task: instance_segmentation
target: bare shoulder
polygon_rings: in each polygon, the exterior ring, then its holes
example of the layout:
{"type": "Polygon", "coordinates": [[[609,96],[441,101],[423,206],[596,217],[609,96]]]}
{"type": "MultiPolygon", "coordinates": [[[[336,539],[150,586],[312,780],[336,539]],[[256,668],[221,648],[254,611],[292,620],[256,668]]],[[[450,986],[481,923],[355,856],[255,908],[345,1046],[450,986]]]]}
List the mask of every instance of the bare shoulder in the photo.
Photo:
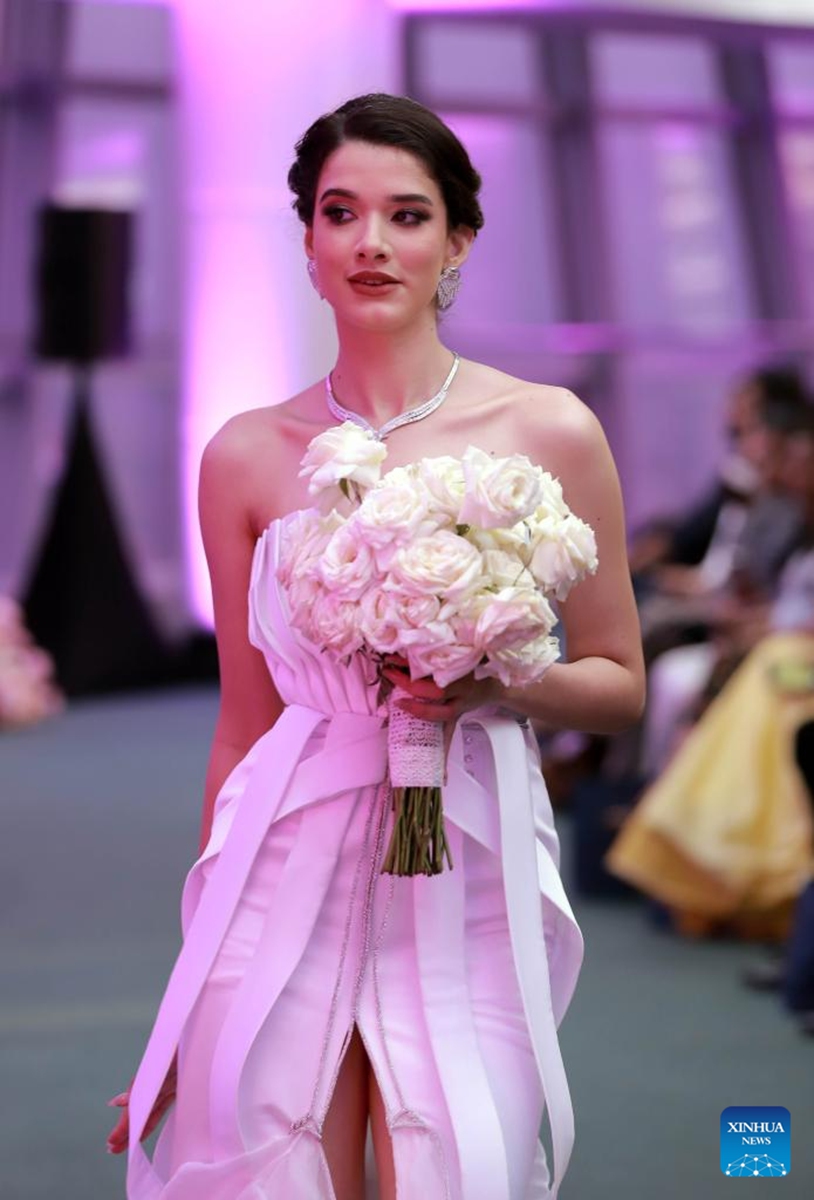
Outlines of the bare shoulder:
{"type": "Polygon", "coordinates": [[[251,525],[258,529],[265,528],[272,516],[281,515],[296,505],[297,474],[303,449],[314,433],[310,388],[291,399],[277,405],[248,410],[232,416],[210,439],[202,456],[200,485],[202,497],[211,492],[221,496],[228,491],[232,502],[245,513],[251,525]]]}
{"type": "Polygon", "coordinates": [[[225,422],[209,441],[204,452],[204,459],[216,464],[249,467],[256,458],[264,457],[270,451],[275,449],[284,438],[300,405],[301,397],[297,396],[280,404],[247,410],[234,415],[225,422]]]}
{"type": "Polygon", "coordinates": [[[273,408],[269,407],[250,410],[231,416],[212,437],[205,448],[203,461],[217,468],[219,465],[234,467],[248,465],[256,453],[258,440],[267,441],[274,436],[274,425],[273,408]]]}
{"type": "Polygon", "coordinates": [[[621,490],[616,466],[601,423],[593,411],[567,388],[527,385],[531,389],[526,403],[518,407],[521,416],[514,436],[522,437],[528,456],[560,480],[570,506],[590,523],[596,532],[610,524],[615,527],[618,542],[623,524],[621,490]]]}
{"type": "Polygon", "coordinates": [[[527,381],[481,364],[472,364],[476,366],[479,393],[486,398],[483,415],[487,419],[495,417],[504,428],[509,428],[514,446],[545,467],[558,473],[565,468],[579,469],[610,454],[602,426],[592,410],[576,395],[565,387],[527,381]]]}
{"type": "Polygon", "coordinates": [[[591,409],[571,391],[563,387],[528,383],[523,391],[523,403],[518,406],[520,430],[528,447],[533,448],[538,459],[542,456],[575,466],[585,465],[609,454],[607,442],[601,423],[591,409]]]}

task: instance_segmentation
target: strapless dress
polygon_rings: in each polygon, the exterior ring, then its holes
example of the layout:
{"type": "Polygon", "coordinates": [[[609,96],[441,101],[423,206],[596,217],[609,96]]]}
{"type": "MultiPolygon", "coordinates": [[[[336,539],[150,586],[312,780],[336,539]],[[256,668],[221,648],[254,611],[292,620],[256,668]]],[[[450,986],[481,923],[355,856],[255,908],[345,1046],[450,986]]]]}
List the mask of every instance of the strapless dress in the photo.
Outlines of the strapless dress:
{"type": "Polygon", "coordinates": [[[210,841],[187,877],[182,900],[184,939],[131,1091],[127,1196],[136,1200],[336,1200],[320,1135],[345,1049],[358,1029],[382,1094],[392,1141],[399,1200],[543,1200],[557,1195],[573,1142],[573,1113],[556,1034],[581,968],[582,940],[559,876],[559,846],[533,735],[526,723],[506,712],[478,709],[459,721],[451,745],[443,805],[454,867],[435,877],[396,878],[379,871],[392,820],[386,782],[386,717],[362,656],[340,665],[292,629],[276,570],[283,521],[273,521],[256,545],[249,593],[249,637],[263,654],[286,709],[229,776],[217,798],[210,841]],[[179,1063],[178,1094],[150,1158],[138,1139],[176,1050],[179,1063]],[[551,1131],[554,1169],[550,1172],[539,1131],[545,1112],[551,1131]]]}

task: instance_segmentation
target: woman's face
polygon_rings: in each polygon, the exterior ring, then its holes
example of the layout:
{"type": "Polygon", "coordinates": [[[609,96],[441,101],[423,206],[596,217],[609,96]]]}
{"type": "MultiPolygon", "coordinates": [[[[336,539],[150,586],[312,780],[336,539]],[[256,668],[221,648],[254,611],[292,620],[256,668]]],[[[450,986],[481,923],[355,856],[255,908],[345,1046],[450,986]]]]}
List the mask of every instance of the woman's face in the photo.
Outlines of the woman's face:
{"type": "Polygon", "coordinates": [[[473,235],[468,229],[449,231],[446,208],[439,188],[419,159],[403,149],[350,140],[338,148],[326,161],[319,178],[313,222],[305,234],[306,253],[316,261],[321,293],[334,309],[338,322],[377,331],[398,330],[418,319],[435,319],[434,297],[441,272],[446,265],[459,265],[466,257],[473,235]]]}

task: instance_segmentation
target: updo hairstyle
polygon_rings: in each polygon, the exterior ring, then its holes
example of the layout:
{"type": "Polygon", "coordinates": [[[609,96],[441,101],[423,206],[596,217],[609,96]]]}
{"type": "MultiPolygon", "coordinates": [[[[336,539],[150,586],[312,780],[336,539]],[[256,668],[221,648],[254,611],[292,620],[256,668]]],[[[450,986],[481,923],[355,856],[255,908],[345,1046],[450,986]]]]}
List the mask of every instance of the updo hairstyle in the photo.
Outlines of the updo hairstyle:
{"type": "Polygon", "coordinates": [[[296,143],[296,158],[288,174],[288,184],[295,197],[293,206],[301,221],[308,226],[313,224],[319,176],[326,161],[335,150],[349,140],[404,149],[420,160],[441,191],[447,212],[448,224],[451,231],[464,225],[477,233],[484,221],[478,198],[481,180],[461,142],[439,117],[426,107],[408,98],[384,93],[374,93],[350,99],[333,112],[319,117],[296,143]]]}

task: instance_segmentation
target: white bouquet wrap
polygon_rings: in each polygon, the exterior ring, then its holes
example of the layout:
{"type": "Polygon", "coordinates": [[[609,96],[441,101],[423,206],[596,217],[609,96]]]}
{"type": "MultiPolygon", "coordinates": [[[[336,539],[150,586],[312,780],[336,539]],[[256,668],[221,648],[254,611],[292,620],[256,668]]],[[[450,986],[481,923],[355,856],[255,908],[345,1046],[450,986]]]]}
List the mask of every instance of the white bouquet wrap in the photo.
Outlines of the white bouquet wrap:
{"type": "MultiPolygon", "coordinates": [[[[574,584],[597,569],[594,531],[567,508],[559,481],[521,454],[497,459],[470,445],[461,460],[441,455],[380,474],[387,449],[370,433],[349,421],[312,439],[301,466],[315,504],[286,525],[277,573],[287,592],[293,626],[339,660],[360,652],[380,666],[397,655],[407,665],[412,679],[431,677],[440,688],[474,672],[475,678],[497,677],[505,686],[526,686],[539,680],[559,655],[552,600],[563,601],[574,584]]],[[[396,814],[394,831],[383,869],[396,874],[438,874],[449,857],[443,826],[441,795],[445,772],[443,724],[414,717],[398,706],[405,694],[397,689],[387,696],[389,774],[396,814]]]]}

